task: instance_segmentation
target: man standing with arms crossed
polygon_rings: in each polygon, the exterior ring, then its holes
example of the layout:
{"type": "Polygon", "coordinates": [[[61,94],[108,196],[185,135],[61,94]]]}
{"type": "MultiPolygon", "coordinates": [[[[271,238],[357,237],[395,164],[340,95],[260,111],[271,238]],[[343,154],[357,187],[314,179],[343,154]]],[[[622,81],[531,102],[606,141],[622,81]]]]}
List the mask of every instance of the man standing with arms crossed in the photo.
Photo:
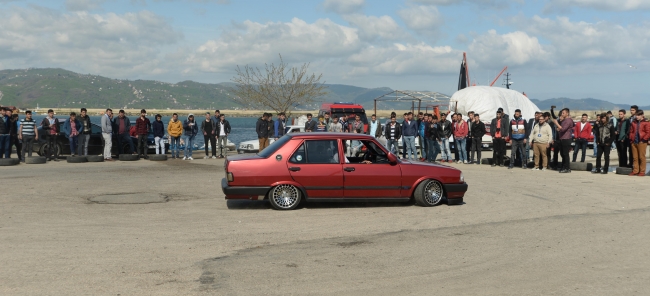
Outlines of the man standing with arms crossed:
{"type": "Polygon", "coordinates": [[[111,154],[112,142],[112,123],[111,119],[112,115],[112,109],[108,108],[105,113],[102,117],[101,120],[102,136],[104,140],[104,149],[103,156],[106,161],[113,161],[111,154]]]}
{"type": "Polygon", "coordinates": [[[503,113],[502,109],[499,109],[496,114],[496,118],[492,120],[490,132],[493,139],[493,162],[492,167],[499,166],[501,167],[504,166],[504,159],[506,148],[505,138],[508,137],[508,131],[509,131],[507,119],[503,117],[503,113]]]}
{"type": "Polygon", "coordinates": [[[626,110],[620,108],[619,113],[619,121],[615,131],[616,137],[616,148],[618,155],[619,163],[619,167],[626,167],[628,164],[627,159],[627,155],[630,144],[628,137],[630,122],[625,118],[626,110]]]}
{"type": "Polygon", "coordinates": [[[38,134],[36,131],[35,122],[32,118],[32,113],[29,109],[25,112],[26,118],[20,120],[20,126],[18,135],[19,139],[23,141],[22,158],[22,162],[26,161],[25,160],[25,152],[28,151],[28,157],[32,157],[33,145],[34,141],[38,141],[38,134]]]}

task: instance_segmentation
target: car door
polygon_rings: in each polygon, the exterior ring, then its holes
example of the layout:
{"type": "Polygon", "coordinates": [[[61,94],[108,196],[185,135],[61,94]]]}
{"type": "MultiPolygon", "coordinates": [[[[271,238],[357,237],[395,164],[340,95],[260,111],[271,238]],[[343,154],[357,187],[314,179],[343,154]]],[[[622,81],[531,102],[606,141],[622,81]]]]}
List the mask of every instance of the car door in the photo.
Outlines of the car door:
{"type": "Polygon", "coordinates": [[[293,179],[303,186],[309,199],[327,198],[328,199],[343,199],[343,179],[342,166],[340,162],[338,140],[305,140],[292,155],[287,163],[287,167],[293,179]]]}
{"type": "Polygon", "coordinates": [[[360,163],[361,158],[349,157],[350,163],[343,163],[344,187],[344,193],[345,199],[371,199],[394,198],[400,198],[401,188],[401,169],[399,165],[391,165],[388,161],[387,152],[381,148],[377,142],[370,140],[360,140],[366,149],[367,153],[375,153],[372,163],[360,163]]]}
{"type": "Polygon", "coordinates": [[[103,145],[104,147],[102,132],[101,127],[95,124],[91,124],[91,134],[89,139],[88,150],[89,155],[97,155],[103,153],[103,145]]]}

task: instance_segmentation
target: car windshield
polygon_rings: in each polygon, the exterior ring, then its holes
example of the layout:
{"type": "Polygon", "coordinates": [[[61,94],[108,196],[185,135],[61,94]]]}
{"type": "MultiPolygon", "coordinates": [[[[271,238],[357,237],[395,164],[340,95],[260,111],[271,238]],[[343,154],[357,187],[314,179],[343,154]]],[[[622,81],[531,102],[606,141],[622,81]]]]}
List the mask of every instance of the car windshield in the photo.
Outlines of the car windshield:
{"type": "Polygon", "coordinates": [[[273,154],[281,147],[287,142],[291,139],[291,137],[287,135],[286,135],[275,141],[263,150],[258,153],[257,155],[262,156],[260,157],[266,158],[272,155],[273,154]]]}

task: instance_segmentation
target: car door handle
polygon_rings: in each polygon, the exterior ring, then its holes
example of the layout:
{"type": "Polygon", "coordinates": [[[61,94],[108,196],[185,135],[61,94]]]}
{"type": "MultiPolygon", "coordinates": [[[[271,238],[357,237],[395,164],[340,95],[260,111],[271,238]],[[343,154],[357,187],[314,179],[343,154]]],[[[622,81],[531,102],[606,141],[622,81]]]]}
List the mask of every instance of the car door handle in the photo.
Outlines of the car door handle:
{"type": "Polygon", "coordinates": [[[289,170],[292,171],[300,171],[300,167],[289,167],[289,170]]]}
{"type": "Polygon", "coordinates": [[[353,167],[347,167],[343,169],[346,171],[349,172],[355,171],[355,168],[353,167]]]}

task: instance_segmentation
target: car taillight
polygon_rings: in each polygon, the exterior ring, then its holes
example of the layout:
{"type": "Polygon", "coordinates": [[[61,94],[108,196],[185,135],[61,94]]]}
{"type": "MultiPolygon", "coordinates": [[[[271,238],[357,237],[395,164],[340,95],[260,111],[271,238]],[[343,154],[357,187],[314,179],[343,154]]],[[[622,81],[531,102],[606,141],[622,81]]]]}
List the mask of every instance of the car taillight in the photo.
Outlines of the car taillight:
{"type": "Polygon", "coordinates": [[[228,182],[232,182],[234,181],[234,177],[232,173],[230,172],[229,172],[226,174],[228,182]]]}

